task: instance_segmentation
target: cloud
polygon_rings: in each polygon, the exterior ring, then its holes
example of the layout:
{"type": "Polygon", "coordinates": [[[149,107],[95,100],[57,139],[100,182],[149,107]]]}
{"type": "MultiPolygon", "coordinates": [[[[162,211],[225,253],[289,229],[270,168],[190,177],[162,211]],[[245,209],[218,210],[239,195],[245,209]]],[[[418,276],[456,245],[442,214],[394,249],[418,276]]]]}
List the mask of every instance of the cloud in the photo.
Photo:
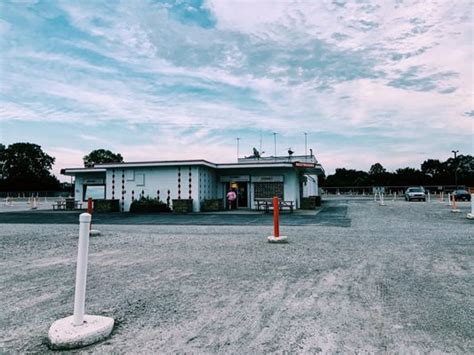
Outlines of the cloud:
{"type": "Polygon", "coordinates": [[[254,144],[261,131],[266,136],[277,130],[285,144],[301,148],[300,138],[303,131],[334,141],[324,145],[342,157],[345,153],[361,164],[364,159],[352,156],[355,150],[365,157],[376,158],[360,138],[367,137],[379,151],[385,151],[384,141],[390,141],[393,161],[402,162],[402,154],[395,149],[407,143],[413,152],[426,151],[422,147],[430,146],[432,156],[442,154],[450,142],[461,142],[461,149],[469,150],[469,138],[472,133],[471,106],[473,82],[472,15],[469,1],[449,2],[356,2],[334,1],[303,2],[299,1],[257,2],[249,1],[210,1],[195,1],[103,2],[16,4],[4,9],[0,22],[3,82],[0,86],[0,122],[40,121],[59,122],[95,128],[93,134],[84,134],[82,138],[90,143],[108,143],[121,149],[123,156],[130,148],[130,158],[154,159],[152,146],[159,145],[163,156],[182,157],[199,152],[209,159],[222,157],[223,150],[233,157],[233,142],[237,134],[254,144]],[[151,127],[160,135],[159,143],[138,129],[141,145],[135,149],[95,130],[106,126],[151,127]],[[432,144],[431,139],[444,136],[442,145],[432,144]],[[201,149],[202,141],[215,142],[201,149]]]}

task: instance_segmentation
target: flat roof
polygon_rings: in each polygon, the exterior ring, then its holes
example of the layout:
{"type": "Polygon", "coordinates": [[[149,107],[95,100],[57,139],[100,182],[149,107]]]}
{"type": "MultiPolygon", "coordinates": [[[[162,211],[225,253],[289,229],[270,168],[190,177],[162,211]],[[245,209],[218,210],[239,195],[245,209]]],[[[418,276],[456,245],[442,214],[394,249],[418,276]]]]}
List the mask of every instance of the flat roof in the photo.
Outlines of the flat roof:
{"type": "Polygon", "coordinates": [[[96,168],[66,168],[60,170],[60,173],[64,175],[73,175],[76,173],[105,173],[106,171],[106,169],[96,168]]]}
{"type": "Polygon", "coordinates": [[[91,168],[69,168],[61,169],[61,174],[66,175],[73,175],[77,173],[83,173],[106,172],[107,169],[117,168],[148,167],[160,167],[184,165],[189,166],[204,166],[217,169],[233,169],[256,168],[295,168],[302,169],[316,173],[324,173],[323,167],[315,162],[314,167],[302,167],[295,166],[296,161],[289,161],[285,162],[281,161],[253,161],[234,163],[226,163],[218,164],[210,162],[206,160],[170,160],[168,161],[156,161],[134,162],[112,163],[98,164],[91,168]]]}
{"type": "Polygon", "coordinates": [[[94,167],[103,168],[112,168],[133,167],[141,167],[160,166],[164,166],[187,165],[202,165],[215,168],[217,164],[204,160],[171,160],[167,161],[156,161],[134,162],[112,163],[98,164],[94,167]]]}

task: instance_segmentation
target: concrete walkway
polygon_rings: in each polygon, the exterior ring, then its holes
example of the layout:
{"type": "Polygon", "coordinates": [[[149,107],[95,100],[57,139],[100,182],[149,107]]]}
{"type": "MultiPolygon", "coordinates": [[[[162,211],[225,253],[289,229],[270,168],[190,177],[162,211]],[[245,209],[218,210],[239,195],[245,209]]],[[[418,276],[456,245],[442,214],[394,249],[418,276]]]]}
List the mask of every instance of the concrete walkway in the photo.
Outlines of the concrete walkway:
{"type": "MultiPolygon", "coordinates": [[[[151,214],[111,213],[98,213],[93,215],[93,224],[130,225],[273,225],[273,213],[266,214],[258,211],[243,210],[241,211],[228,211],[208,213],[172,214],[174,213],[151,214]]],[[[280,218],[281,225],[295,226],[310,225],[318,225],[346,227],[350,226],[350,220],[347,216],[347,205],[333,201],[324,205],[321,209],[313,211],[295,211],[294,213],[282,212],[280,218]]],[[[79,216],[83,211],[53,211],[43,210],[41,211],[28,211],[0,213],[0,223],[31,224],[77,224],[79,216]]]]}

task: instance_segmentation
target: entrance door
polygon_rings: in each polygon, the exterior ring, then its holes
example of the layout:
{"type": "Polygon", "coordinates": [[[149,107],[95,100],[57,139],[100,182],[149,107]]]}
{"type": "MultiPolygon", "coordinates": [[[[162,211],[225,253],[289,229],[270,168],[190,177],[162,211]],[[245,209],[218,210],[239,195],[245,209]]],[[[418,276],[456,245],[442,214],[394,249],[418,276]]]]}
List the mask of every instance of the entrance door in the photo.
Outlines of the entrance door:
{"type": "Polygon", "coordinates": [[[238,207],[243,207],[247,208],[248,206],[248,187],[247,189],[248,183],[246,182],[239,182],[238,185],[237,195],[238,197],[238,207]]]}
{"type": "Polygon", "coordinates": [[[237,205],[233,208],[237,207],[238,208],[245,208],[249,207],[248,204],[248,183],[246,182],[231,182],[226,184],[227,188],[226,192],[227,191],[231,190],[230,189],[234,190],[237,194],[237,205]]]}

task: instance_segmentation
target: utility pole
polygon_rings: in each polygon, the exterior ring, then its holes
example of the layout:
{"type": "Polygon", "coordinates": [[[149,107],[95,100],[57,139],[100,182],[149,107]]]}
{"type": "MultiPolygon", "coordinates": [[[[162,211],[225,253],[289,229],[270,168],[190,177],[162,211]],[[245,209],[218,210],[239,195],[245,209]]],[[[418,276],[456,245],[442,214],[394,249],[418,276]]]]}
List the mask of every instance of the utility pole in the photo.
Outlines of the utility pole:
{"type": "Polygon", "coordinates": [[[458,165],[458,164],[456,164],[457,153],[460,151],[458,150],[452,150],[452,152],[454,155],[454,160],[456,160],[452,163],[456,165],[454,169],[455,181],[455,189],[457,189],[457,170],[459,166],[458,165]]]}
{"type": "Polygon", "coordinates": [[[274,158],[276,159],[277,154],[276,151],[277,153],[277,148],[276,137],[277,133],[275,132],[273,132],[274,140],[274,158]]]}
{"type": "Polygon", "coordinates": [[[239,149],[240,148],[239,145],[240,138],[238,137],[236,138],[237,144],[237,163],[239,158],[239,152],[240,154],[239,149]]]}
{"type": "Polygon", "coordinates": [[[305,138],[305,159],[307,156],[307,132],[304,132],[305,138]]]}

